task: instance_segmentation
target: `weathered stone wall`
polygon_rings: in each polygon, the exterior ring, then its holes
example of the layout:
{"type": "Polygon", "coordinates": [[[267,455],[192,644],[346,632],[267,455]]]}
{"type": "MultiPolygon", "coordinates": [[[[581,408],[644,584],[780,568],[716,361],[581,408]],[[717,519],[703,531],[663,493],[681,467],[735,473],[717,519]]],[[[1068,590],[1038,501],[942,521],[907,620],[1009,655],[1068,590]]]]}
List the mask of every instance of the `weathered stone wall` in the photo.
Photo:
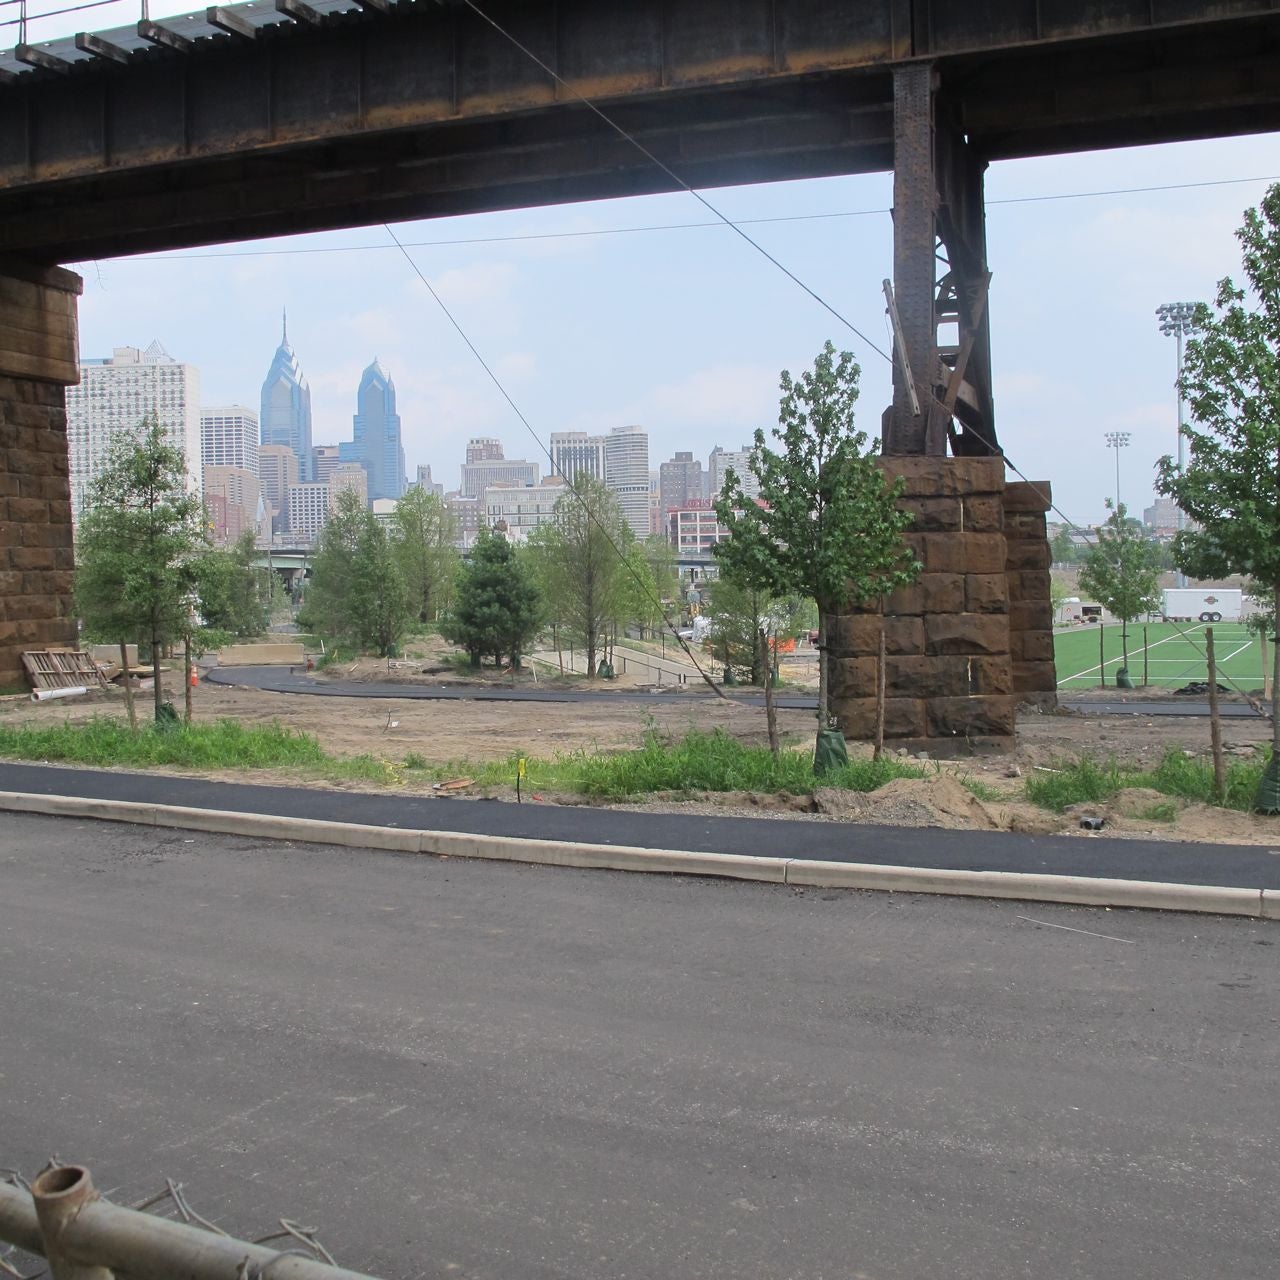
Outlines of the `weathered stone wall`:
{"type": "Polygon", "coordinates": [[[1003,497],[1008,576],[1010,644],[1014,691],[1020,703],[1029,702],[1048,710],[1057,704],[1050,580],[1051,553],[1046,530],[1046,514],[1051,505],[1051,490],[1048,482],[1024,483],[1007,483],[1003,497]]]}
{"type": "MultiPolygon", "coordinates": [[[[1006,485],[1002,458],[887,457],[881,461],[888,475],[904,480],[903,506],[917,517],[907,540],[924,569],[916,583],[889,596],[885,603],[886,674],[885,737],[896,745],[946,755],[1007,749],[1012,744],[1016,706],[1030,694],[1053,689],[1051,618],[1048,614],[1048,547],[1044,532],[1045,486],[1006,485]]],[[[875,737],[875,686],[880,620],[873,608],[855,608],[827,619],[832,708],[847,737],[866,740],[875,737]]]]}
{"type": "Polygon", "coordinates": [[[44,268],[0,259],[0,685],[27,684],[19,656],[26,649],[72,645],[78,636],[71,602],[74,566],[64,388],[78,381],[76,298],[80,291],[80,278],[60,268],[44,268]]]}

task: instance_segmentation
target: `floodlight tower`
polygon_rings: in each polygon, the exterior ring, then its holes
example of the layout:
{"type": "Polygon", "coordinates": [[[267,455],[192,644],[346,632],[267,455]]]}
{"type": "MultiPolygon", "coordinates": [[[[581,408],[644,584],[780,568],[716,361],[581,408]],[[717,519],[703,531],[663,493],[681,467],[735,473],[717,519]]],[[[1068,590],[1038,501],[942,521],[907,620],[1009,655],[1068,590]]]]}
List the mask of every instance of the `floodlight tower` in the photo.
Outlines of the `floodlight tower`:
{"type": "Polygon", "coordinates": [[[1121,504],[1120,487],[1120,451],[1124,448],[1129,446],[1131,438],[1131,432],[1112,431],[1104,433],[1107,446],[1115,450],[1116,470],[1116,496],[1115,500],[1117,513],[1121,504]]]}
{"type": "MultiPolygon", "coordinates": [[[[1177,463],[1179,475],[1184,471],[1185,443],[1183,432],[1184,420],[1184,402],[1182,386],[1182,377],[1185,336],[1196,331],[1194,316],[1197,304],[1184,302],[1162,304],[1156,308],[1156,314],[1161,332],[1167,336],[1175,335],[1177,344],[1176,386],[1177,400],[1177,463]]],[[[1176,524],[1180,532],[1185,526],[1185,517],[1180,505],[1177,510],[1176,524]]],[[[1177,586],[1186,587],[1186,575],[1178,571],[1177,586]]]]}

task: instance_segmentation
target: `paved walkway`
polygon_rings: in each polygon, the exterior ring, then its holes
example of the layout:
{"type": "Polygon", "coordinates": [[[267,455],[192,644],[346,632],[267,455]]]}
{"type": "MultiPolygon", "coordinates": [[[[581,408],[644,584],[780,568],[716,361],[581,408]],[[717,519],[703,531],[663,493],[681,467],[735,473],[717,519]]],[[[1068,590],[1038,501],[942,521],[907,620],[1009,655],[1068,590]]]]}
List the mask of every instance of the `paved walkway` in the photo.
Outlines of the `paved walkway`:
{"type": "Polygon", "coordinates": [[[1280,825],[1277,829],[1277,849],[1079,836],[1045,836],[878,826],[832,822],[636,812],[583,807],[485,801],[240,784],[153,774],[0,763],[0,790],[151,803],[395,827],[768,857],[785,857],[941,869],[1017,872],[1280,890],[1280,825]]]}

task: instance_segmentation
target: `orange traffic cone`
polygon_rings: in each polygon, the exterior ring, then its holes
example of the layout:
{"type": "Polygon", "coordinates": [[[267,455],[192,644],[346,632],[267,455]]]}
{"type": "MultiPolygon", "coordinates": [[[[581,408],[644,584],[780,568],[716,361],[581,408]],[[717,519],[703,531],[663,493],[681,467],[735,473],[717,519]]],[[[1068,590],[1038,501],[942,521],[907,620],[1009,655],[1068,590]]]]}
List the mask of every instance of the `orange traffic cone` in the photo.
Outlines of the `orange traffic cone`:
{"type": "Polygon", "coordinates": [[[194,688],[198,686],[199,682],[199,678],[197,669],[193,667],[190,674],[190,686],[194,688]]]}

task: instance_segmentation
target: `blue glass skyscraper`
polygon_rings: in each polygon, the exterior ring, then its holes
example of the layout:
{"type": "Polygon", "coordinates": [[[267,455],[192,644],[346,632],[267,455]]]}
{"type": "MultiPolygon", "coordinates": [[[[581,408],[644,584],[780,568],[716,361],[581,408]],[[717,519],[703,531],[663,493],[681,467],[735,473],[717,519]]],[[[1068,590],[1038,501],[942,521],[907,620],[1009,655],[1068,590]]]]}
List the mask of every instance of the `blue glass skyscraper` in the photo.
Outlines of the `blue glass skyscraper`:
{"type": "Polygon", "coordinates": [[[313,480],[312,430],[310,392],[296,357],[287,339],[287,316],[283,322],[281,343],[276,352],[261,391],[260,436],[262,445],[283,445],[289,447],[298,458],[300,482],[313,480]]]}
{"type": "Polygon", "coordinates": [[[368,474],[368,492],[370,501],[380,498],[399,499],[405,491],[405,459],[401,436],[401,420],[396,411],[395,384],[377,359],[363,373],[357,394],[357,412],[353,418],[353,441],[340,443],[340,456],[343,461],[359,461],[368,474]]]}

